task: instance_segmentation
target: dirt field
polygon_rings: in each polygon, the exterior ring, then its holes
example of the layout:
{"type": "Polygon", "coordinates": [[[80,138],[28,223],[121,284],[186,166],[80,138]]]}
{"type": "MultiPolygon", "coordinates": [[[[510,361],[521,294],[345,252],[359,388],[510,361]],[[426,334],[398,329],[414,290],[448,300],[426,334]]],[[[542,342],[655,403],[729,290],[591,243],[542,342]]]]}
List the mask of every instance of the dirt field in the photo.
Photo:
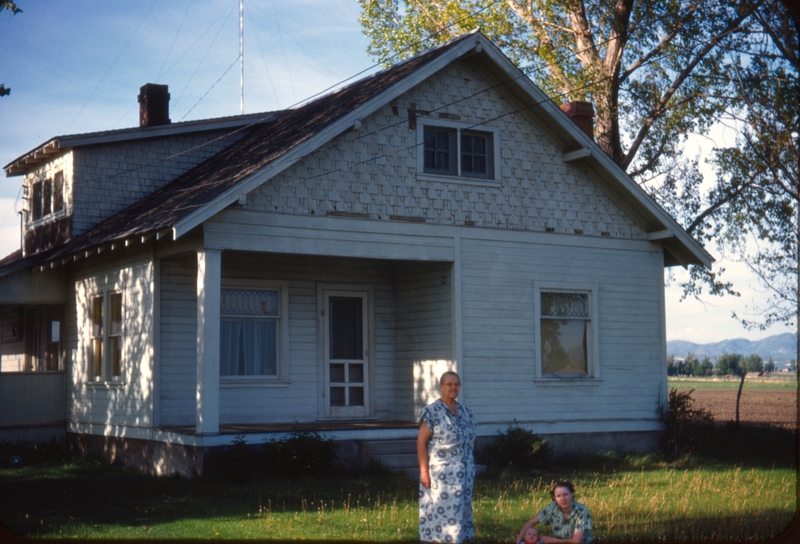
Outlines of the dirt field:
{"type": "MultiPolygon", "coordinates": [[[[792,390],[749,390],[745,387],[742,393],[740,404],[740,422],[765,422],[797,427],[797,392],[792,390]]],[[[693,408],[702,408],[710,411],[718,422],[735,420],[736,398],[737,390],[696,390],[691,394],[694,401],[693,408]]]]}

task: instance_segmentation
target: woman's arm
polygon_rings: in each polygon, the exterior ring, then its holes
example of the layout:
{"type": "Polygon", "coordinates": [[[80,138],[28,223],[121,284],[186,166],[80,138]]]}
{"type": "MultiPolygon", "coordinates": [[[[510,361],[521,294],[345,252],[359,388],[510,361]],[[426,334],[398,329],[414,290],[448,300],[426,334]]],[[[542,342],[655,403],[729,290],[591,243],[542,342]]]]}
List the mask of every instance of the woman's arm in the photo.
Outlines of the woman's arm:
{"type": "MultiPolygon", "coordinates": [[[[539,523],[538,516],[534,516],[528,520],[522,528],[516,540],[516,543],[519,544],[524,541],[524,535],[528,528],[532,527],[539,523]]],[[[540,541],[545,542],[541,539],[544,537],[540,537],[540,541]]]]}
{"type": "Polygon", "coordinates": [[[432,433],[425,422],[421,421],[419,429],[419,432],[417,440],[417,452],[420,471],[420,483],[426,488],[430,488],[431,483],[430,479],[428,451],[428,443],[432,435],[432,433]]]}
{"type": "Polygon", "coordinates": [[[582,543],[585,532],[584,530],[575,530],[571,539],[561,539],[549,536],[541,536],[540,539],[541,542],[546,544],[551,543],[560,543],[564,542],[569,543],[580,544],[582,543]]]}

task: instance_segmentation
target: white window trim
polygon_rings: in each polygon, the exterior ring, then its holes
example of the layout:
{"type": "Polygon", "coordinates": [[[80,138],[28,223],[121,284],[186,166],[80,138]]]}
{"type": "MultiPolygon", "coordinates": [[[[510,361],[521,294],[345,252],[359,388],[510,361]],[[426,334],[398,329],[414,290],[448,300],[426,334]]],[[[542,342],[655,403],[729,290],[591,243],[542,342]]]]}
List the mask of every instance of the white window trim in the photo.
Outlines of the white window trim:
{"type": "Polygon", "coordinates": [[[221,281],[221,289],[228,289],[278,290],[279,295],[278,342],[277,369],[276,376],[220,376],[220,388],[284,387],[288,387],[291,383],[288,378],[289,372],[289,299],[288,295],[289,281],[277,281],[250,279],[223,279],[221,281]]]}
{"type": "Polygon", "coordinates": [[[597,298],[599,289],[597,284],[570,283],[558,282],[533,282],[534,296],[534,337],[535,341],[534,358],[534,381],[539,385],[562,385],[566,386],[581,385],[597,385],[600,381],[600,370],[597,298]],[[589,338],[587,348],[587,376],[561,375],[542,375],[542,359],[541,348],[542,344],[541,329],[541,291],[548,292],[575,293],[588,295],[590,325],[588,329],[589,338]]]}
{"type": "Polygon", "coordinates": [[[87,369],[88,385],[96,387],[119,386],[125,385],[126,359],[127,340],[125,315],[126,301],[124,290],[115,285],[104,288],[95,289],[88,295],[89,307],[89,313],[88,317],[89,325],[87,369]],[[110,318],[111,311],[110,296],[115,294],[120,295],[122,316],[121,329],[119,336],[122,340],[122,351],[120,365],[120,376],[111,376],[112,363],[110,345],[112,336],[110,332],[110,318]],[[102,373],[99,377],[94,374],[94,337],[92,329],[93,323],[93,300],[99,297],[103,299],[103,334],[102,338],[103,346],[103,359],[101,363],[102,373]]]}
{"type": "Polygon", "coordinates": [[[445,119],[431,119],[417,118],[417,172],[416,179],[424,181],[438,181],[442,182],[495,187],[501,187],[500,178],[500,130],[496,127],[472,123],[459,122],[445,119]],[[442,128],[456,131],[456,147],[455,158],[457,171],[455,175],[432,174],[424,172],[424,131],[426,127],[432,129],[442,128]],[[492,155],[491,159],[492,167],[492,177],[484,178],[467,177],[461,175],[460,144],[460,135],[461,131],[480,133],[488,133],[492,135],[492,155]]]}

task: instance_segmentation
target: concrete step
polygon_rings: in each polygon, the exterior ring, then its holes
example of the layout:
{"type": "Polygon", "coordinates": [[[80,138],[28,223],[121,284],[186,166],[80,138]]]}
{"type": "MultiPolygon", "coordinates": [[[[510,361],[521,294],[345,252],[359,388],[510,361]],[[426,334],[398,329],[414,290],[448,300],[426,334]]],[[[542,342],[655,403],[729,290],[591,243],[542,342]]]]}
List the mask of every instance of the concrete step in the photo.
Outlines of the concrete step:
{"type": "Polygon", "coordinates": [[[379,460],[384,467],[391,469],[402,469],[418,467],[418,460],[416,454],[386,454],[384,455],[376,456],[375,459],[379,460]]]}

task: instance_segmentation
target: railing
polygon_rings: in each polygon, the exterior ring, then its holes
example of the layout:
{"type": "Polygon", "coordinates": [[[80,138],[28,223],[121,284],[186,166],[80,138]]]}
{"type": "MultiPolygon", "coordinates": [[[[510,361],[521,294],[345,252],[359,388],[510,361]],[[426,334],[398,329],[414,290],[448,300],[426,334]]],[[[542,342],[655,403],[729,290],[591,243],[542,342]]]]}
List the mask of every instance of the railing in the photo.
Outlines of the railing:
{"type": "Polygon", "coordinates": [[[14,372],[12,373],[0,373],[0,440],[35,440],[37,436],[47,437],[64,433],[65,413],[65,372],[14,372]]]}

